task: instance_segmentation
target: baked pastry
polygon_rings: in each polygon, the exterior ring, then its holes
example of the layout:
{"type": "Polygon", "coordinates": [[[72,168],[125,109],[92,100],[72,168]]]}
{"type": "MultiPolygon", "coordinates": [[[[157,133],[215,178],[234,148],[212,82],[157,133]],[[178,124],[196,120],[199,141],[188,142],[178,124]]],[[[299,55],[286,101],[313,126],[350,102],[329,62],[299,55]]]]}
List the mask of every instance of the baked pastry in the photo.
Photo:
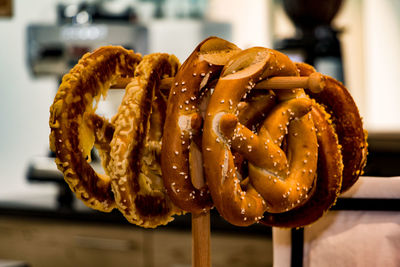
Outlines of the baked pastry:
{"type": "MultiPolygon", "coordinates": [[[[55,154],[58,169],[63,172],[65,180],[78,198],[91,208],[107,212],[111,211],[115,206],[114,196],[111,190],[111,181],[108,175],[96,173],[90,165],[90,153],[95,142],[95,131],[101,132],[105,119],[97,116],[91,117],[94,113],[98,102],[101,96],[105,97],[109,87],[122,76],[133,76],[134,70],[142,57],[121,47],[101,47],[93,52],[85,54],[63,79],[50,110],[50,118],[49,123],[51,131],[50,136],[50,148],[55,154]],[[92,127],[100,127],[96,130],[92,127]],[[98,122],[93,123],[94,119],[98,122]]],[[[100,149],[101,153],[109,148],[103,145],[100,149]]]]}
{"type": "Polygon", "coordinates": [[[339,82],[315,71],[313,67],[303,63],[294,63],[285,55],[275,50],[259,47],[242,50],[226,40],[211,36],[199,44],[181,67],[175,56],[159,53],[142,57],[120,47],[104,47],[84,56],[63,80],[50,111],[50,147],[56,154],[56,162],[73,191],[90,207],[103,211],[110,211],[116,206],[129,222],[144,227],[154,227],[168,223],[174,216],[188,211],[198,216],[214,206],[227,221],[237,226],[247,226],[256,222],[279,227],[302,227],[319,219],[335,202],[338,195],[349,188],[359,178],[366,161],[367,149],[366,136],[358,110],[347,89],[339,82]],[[98,101],[111,85],[125,87],[125,95],[117,113],[111,121],[95,114],[94,100],[98,101]],[[89,154],[94,144],[99,151],[106,175],[97,174],[89,165],[89,154]]]}

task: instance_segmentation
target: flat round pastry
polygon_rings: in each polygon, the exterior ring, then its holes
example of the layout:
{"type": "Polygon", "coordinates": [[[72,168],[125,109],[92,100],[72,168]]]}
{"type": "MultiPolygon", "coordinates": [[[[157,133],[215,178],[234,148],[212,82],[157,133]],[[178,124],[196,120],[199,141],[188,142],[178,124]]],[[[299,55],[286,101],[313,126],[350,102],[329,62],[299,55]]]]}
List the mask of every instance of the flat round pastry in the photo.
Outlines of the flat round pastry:
{"type": "Polygon", "coordinates": [[[165,120],[166,100],[159,88],[162,78],[174,77],[179,66],[179,62],[176,57],[166,54],[157,53],[144,56],[142,60],[135,70],[135,76],[132,82],[128,84],[117,114],[113,117],[112,122],[115,126],[114,134],[110,145],[111,149],[110,154],[111,158],[108,168],[112,181],[112,186],[117,206],[129,222],[144,227],[155,227],[159,225],[166,224],[173,219],[173,215],[183,213],[170,200],[163,183],[160,163],[161,151],[161,139],[163,135],[163,125],[165,120]]]}
{"type": "Polygon", "coordinates": [[[58,169],[63,172],[65,180],[76,195],[80,199],[88,206],[94,209],[109,212],[115,207],[114,197],[111,188],[111,182],[109,177],[95,172],[89,163],[91,151],[95,142],[95,125],[91,121],[85,122],[85,118],[90,118],[90,114],[94,114],[97,105],[93,102],[98,102],[101,96],[105,97],[108,88],[122,76],[132,76],[137,65],[141,61],[141,56],[121,47],[113,46],[106,46],[84,55],[70,72],[63,77],[61,84],[50,109],[50,115],[49,124],[51,129],[50,138],[50,149],[55,152],[58,169]]]}
{"type": "MultiPolygon", "coordinates": [[[[348,190],[358,179],[362,173],[365,166],[368,152],[367,149],[367,132],[363,128],[362,119],[354,100],[344,85],[331,77],[325,75],[326,85],[323,91],[317,94],[307,91],[307,93],[319,103],[323,105],[331,116],[332,121],[339,139],[339,143],[342,147],[343,162],[344,166],[343,173],[343,179],[341,192],[348,190]]],[[[316,71],[313,67],[304,63],[296,63],[301,76],[308,76],[316,71]]]]}

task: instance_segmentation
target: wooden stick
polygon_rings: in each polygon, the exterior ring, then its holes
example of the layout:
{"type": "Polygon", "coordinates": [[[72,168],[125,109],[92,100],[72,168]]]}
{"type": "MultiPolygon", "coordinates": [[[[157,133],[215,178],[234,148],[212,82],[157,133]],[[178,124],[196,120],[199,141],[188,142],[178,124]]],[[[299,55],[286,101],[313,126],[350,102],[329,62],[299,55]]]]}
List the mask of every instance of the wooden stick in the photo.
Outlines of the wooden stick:
{"type": "MultiPolygon", "coordinates": [[[[192,213],[192,267],[211,267],[210,244],[210,210],[200,213],[192,213]]],[[[203,170],[203,163],[201,149],[192,141],[190,145],[189,152],[189,160],[191,181],[194,187],[197,189],[203,188],[205,186],[205,182],[203,170]]]]}
{"type": "MultiPolygon", "coordinates": [[[[132,77],[120,77],[111,85],[110,89],[124,89],[129,83],[133,81],[134,78],[132,77]]],[[[174,77],[168,77],[170,78],[165,78],[161,80],[160,89],[163,90],[170,90],[171,87],[174,80],[174,77]]]]}
{"type": "Polygon", "coordinates": [[[194,214],[192,212],[192,267],[211,267],[210,240],[210,213],[208,210],[206,213],[194,214]]]}
{"type": "Polygon", "coordinates": [[[301,88],[310,89],[310,91],[314,93],[318,93],[322,91],[325,86],[325,77],[320,73],[316,72],[308,76],[296,77],[298,76],[278,76],[272,77],[266,80],[264,80],[256,84],[255,89],[286,89],[301,88]]]}
{"type": "MultiPolygon", "coordinates": [[[[320,73],[316,72],[308,76],[296,77],[298,76],[280,76],[272,77],[266,80],[257,83],[254,89],[264,90],[269,89],[286,89],[301,88],[310,89],[310,91],[314,93],[318,93],[322,91],[325,86],[325,77],[320,73]]],[[[125,88],[128,83],[133,79],[131,78],[120,78],[110,89],[125,88]]],[[[166,78],[161,80],[160,89],[163,90],[169,90],[172,85],[174,78],[166,78]]]]}

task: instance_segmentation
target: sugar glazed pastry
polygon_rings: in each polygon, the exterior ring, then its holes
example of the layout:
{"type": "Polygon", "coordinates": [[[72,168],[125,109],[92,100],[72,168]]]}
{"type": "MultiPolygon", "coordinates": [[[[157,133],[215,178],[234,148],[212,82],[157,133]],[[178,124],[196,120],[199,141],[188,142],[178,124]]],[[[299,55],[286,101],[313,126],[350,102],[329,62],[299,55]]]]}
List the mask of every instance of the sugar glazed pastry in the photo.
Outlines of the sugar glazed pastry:
{"type": "Polygon", "coordinates": [[[118,208],[129,222],[145,227],[155,227],[169,222],[177,215],[187,212],[199,214],[214,206],[227,221],[238,226],[246,226],[258,222],[277,227],[302,227],[319,219],[335,202],[338,195],[352,186],[362,173],[367,153],[366,132],[362,127],[362,121],[354,101],[345,87],[339,82],[315,71],[313,67],[303,63],[294,63],[285,55],[275,50],[259,47],[242,50],[233,44],[217,37],[210,37],[199,44],[181,67],[175,56],[164,54],[153,54],[142,57],[120,47],[104,47],[84,56],[63,80],[50,111],[50,147],[56,154],[56,161],[72,191],[90,207],[103,211],[118,208]],[[118,112],[110,121],[95,114],[93,99],[97,100],[116,82],[127,88],[118,112]],[[89,165],[88,160],[93,144],[99,152],[106,175],[97,174],[89,165]]]}

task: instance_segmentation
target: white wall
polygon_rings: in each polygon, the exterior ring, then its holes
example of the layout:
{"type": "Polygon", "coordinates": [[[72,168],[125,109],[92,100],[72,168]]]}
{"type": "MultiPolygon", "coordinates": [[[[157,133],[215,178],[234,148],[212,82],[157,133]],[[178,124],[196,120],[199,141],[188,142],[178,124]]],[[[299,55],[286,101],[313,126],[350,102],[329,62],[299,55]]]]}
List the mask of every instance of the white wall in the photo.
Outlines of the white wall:
{"type": "Polygon", "coordinates": [[[365,78],[365,90],[367,109],[366,117],[367,127],[373,131],[400,131],[400,104],[399,106],[400,97],[400,1],[396,0],[386,0],[382,1],[370,0],[364,0],[364,17],[363,21],[364,27],[364,37],[365,51],[364,55],[366,67],[365,78]]]}
{"type": "Polygon", "coordinates": [[[26,26],[32,22],[55,22],[55,1],[51,0],[32,1],[26,0],[14,0],[14,16],[10,19],[0,18],[1,47],[0,52],[0,166],[0,195],[11,190],[22,190],[27,188],[25,177],[26,168],[30,158],[36,155],[45,155],[48,151],[48,139],[49,129],[48,124],[49,108],[56,90],[57,82],[53,79],[32,79],[29,74],[26,63],[26,26]]]}
{"type": "Polygon", "coordinates": [[[272,4],[272,0],[249,0],[245,1],[241,0],[209,0],[209,6],[207,16],[211,20],[227,22],[231,23],[233,27],[232,40],[235,44],[244,49],[254,46],[264,46],[271,47],[273,42],[272,37],[272,25],[273,17],[270,11],[272,4]]]}

